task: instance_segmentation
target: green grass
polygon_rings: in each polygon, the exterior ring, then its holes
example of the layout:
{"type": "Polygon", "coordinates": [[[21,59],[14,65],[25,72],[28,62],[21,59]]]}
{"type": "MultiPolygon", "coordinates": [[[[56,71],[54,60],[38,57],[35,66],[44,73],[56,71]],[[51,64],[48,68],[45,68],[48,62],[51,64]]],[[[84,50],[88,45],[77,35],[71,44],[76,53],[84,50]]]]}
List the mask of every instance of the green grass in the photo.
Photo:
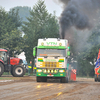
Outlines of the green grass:
{"type": "Polygon", "coordinates": [[[11,73],[9,72],[4,72],[3,75],[11,75],[11,73]]]}
{"type": "Polygon", "coordinates": [[[8,77],[0,77],[0,80],[12,80],[14,78],[8,77]]]}

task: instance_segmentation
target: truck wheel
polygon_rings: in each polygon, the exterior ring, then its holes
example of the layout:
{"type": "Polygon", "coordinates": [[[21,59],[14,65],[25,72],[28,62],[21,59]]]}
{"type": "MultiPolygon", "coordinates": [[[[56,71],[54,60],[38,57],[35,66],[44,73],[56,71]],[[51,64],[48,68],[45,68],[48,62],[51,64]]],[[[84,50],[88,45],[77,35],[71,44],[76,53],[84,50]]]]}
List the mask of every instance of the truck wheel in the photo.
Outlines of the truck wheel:
{"type": "Polygon", "coordinates": [[[97,74],[95,74],[95,78],[94,76],[95,80],[96,83],[98,80],[97,74]]]}
{"type": "Polygon", "coordinates": [[[98,80],[100,83],[100,75],[98,75],[98,80]]]}
{"type": "Polygon", "coordinates": [[[16,66],[13,68],[13,72],[12,72],[14,77],[23,77],[24,73],[25,75],[24,67],[22,66],[18,66],[20,65],[16,66]]]}
{"type": "Polygon", "coordinates": [[[66,83],[68,83],[68,76],[66,79],[66,83]]]}
{"type": "Polygon", "coordinates": [[[36,76],[38,77],[36,77],[37,82],[41,82],[41,77],[36,76]]]}
{"type": "Polygon", "coordinates": [[[0,63],[0,77],[4,72],[4,67],[2,63],[0,63]]]}
{"type": "Polygon", "coordinates": [[[61,83],[68,83],[68,77],[64,77],[62,78],[61,79],[61,83]]]}
{"type": "Polygon", "coordinates": [[[47,82],[47,78],[46,77],[42,77],[42,82],[47,82]]]}

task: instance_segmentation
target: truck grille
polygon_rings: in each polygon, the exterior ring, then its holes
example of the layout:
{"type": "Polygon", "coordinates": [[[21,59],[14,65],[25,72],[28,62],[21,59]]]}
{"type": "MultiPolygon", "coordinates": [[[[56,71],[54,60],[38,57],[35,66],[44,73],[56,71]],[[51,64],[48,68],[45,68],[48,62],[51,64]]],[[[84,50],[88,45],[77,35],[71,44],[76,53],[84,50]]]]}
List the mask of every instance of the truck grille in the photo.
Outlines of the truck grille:
{"type": "Polygon", "coordinates": [[[58,65],[57,62],[45,62],[45,67],[49,68],[53,68],[60,67],[56,65],[58,65]]]}
{"type": "Polygon", "coordinates": [[[39,62],[39,66],[42,68],[62,68],[62,63],[60,62],[39,62]]]}
{"type": "Polygon", "coordinates": [[[51,67],[49,68],[54,67],[52,68],[57,67],[57,63],[55,62],[45,62],[45,66],[47,67],[51,67]]]}

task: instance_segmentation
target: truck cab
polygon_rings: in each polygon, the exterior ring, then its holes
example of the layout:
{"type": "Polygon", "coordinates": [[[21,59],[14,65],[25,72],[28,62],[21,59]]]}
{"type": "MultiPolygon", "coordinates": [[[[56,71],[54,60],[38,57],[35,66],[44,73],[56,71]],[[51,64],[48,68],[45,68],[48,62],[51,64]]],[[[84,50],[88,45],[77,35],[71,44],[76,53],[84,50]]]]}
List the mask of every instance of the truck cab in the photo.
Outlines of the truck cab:
{"type": "Polygon", "coordinates": [[[47,81],[48,78],[55,78],[55,79],[59,78],[61,81],[62,82],[68,82],[68,77],[67,62],[68,56],[70,53],[67,47],[68,47],[68,40],[62,39],[53,38],[50,38],[46,39],[38,39],[38,43],[37,47],[33,48],[33,56],[35,56],[37,60],[36,62],[37,64],[36,68],[37,66],[36,76],[37,82],[43,81],[47,81]]]}

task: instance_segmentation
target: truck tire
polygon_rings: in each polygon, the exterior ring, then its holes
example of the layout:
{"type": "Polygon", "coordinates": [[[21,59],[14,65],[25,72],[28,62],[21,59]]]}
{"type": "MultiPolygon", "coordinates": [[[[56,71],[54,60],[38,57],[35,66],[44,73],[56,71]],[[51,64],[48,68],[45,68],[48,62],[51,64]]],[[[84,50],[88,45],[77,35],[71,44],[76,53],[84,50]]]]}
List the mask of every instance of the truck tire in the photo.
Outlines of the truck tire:
{"type": "Polygon", "coordinates": [[[66,79],[66,83],[68,83],[68,76],[66,79]]]}
{"type": "Polygon", "coordinates": [[[96,74],[95,73],[95,77],[93,78],[95,78],[95,82],[99,81],[98,80],[98,78],[96,74]]]}
{"type": "Polygon", "coordinates": [[[36,76],[38,77],[36,77],[37,82],[41,82],[41,77],[36,76]]]}
{"type": "Polygon", "coordinates": [[[23,66],[17,65],[18,66],[14,66],[12,73],[14,77],[23,77],[24,73],[25,75],[25,70],[23,66]]]}
{"type": "Polygon", "coordinates": [[[42,77],[42,82],[47,82],[47,78],[46,77],[42,77]]]}
{"type": "Polygon", "coordinates": [[[68,83],[68,77],[64,77],[62,78],[61,79],[61,83],[68,83]]]}
{"type": "Polygon", "coordinates": [[[4,72],[4,66],[1,62],[0,65],[0,78],[1,76],[4,72]]]}
{"type": "Polygon", "coordinates": [[[100,82],[100,75],[98,75],[98,82],[100,82]]]}

